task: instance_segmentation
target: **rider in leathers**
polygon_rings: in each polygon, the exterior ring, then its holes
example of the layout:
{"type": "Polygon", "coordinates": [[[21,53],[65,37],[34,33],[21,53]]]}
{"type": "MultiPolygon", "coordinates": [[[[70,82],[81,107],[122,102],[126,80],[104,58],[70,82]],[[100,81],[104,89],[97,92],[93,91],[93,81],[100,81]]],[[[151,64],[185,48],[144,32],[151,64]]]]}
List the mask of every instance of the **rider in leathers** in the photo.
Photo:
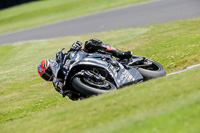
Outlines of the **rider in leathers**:
{"type": "Polygon", "coordinates": [[[71,60],[70,55],[73,52],[79,51],[83,51],[87,53],[91,53],[98,52],[102,53],[106,52],[118,58],[128,58],[132,57],[132,52],[130,51],[125,51],[125,52],[110,46],[109,44],[103,44],[101,40],[97,39],[91,39],[87,41],[86,40],[84,47],[84,49],[80,49],[82,48],[82,42],[78,41],[77,41],[72,44],[72,48],[66,53],[65,54],[59,53],[56,54],[56,62],[46,59],[42,60],[38,67],[38,72],[42,78],[46,80],[47,81],[53,81],[54,89],[55,87],[56,91],[60,93],[63,97],[67,96],[72,100],[76,100],[80,97],[77,92],[76,90],[72,90],[72,88],[67,88],[67,85],[65,85],[64,80],[68,77],[66,76],[65,76],[59,71],[60,67],[58,67],[58,64],[62,63],[62,68],[67,74],[67,70],[70,64],[71,64],[76,61],[75,60],[71,60]],[[60,58],[64,59],[62,60],[64,61],[60,62],[60,58]]]}

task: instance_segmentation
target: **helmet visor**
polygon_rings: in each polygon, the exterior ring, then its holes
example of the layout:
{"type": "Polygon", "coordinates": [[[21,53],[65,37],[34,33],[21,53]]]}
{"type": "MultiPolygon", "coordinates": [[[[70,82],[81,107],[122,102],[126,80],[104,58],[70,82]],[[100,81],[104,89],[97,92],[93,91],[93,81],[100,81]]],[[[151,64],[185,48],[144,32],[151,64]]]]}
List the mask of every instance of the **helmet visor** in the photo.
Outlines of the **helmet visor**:
{"type": "Polygon", "coordinates": [[[51,69],[50,66],[49,66],[41,76],[44,80],[48,81],[52,81],[53,79],[53,74],[51,69]]]}

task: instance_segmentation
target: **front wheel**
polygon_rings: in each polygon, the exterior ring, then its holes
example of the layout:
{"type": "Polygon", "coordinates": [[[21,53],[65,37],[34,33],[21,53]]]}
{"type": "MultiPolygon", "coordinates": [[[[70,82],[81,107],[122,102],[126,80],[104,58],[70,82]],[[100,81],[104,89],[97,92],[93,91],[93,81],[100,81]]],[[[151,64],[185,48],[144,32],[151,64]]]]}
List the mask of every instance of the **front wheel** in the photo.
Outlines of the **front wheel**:
{"type": "Polygon", "coordinates": [[[112,91],[117,90],[116,86],[114,85],[110,82],[106,80],[104,82],[98,83],[96,81],[96,83],[92,81],[91,80],[84,77],[76,77],[74,78],[73,78],[72,82],[72,86],[81,93],[85,95],[95,95],[105,93],[112,91]]]}

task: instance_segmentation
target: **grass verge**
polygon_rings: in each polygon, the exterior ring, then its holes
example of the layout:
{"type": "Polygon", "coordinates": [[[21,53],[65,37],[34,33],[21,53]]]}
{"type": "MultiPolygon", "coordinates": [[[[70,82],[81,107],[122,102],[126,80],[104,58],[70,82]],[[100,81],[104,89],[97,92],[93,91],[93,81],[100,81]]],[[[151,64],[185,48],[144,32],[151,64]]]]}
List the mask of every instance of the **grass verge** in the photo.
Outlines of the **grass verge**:
{"type": "Polygon", "coordinates": [[[115,92],[93,97],[83,101],[73,102],[64,97],[64,99],[52,88],[52,84],[43,81],[37,74],[37,66],[42,59],[51,57],[63,47],[68,49],[75,40],[84,41],[94,37],[103,40],[103,42],[108,43],[115,47],[125,50],[132,50],[134,54],[145,56],[160,62],[166,69],[167,73],[182,69],[187,66],[199,63],[200,37],[200,18],[197,18],[137,28],[124,29],[84,35],[44,40],[28,41],[5,45],[0,46],[0,60],[1,64],[0,69],[0,127],[2,132],[23,132],[52,132],[56,131],[61,132],[67,131],[72,132],[135,132],[195,132],[199,131],[199,105],[200,87],[198,83],[200,69],[199,68],[183,73],[153,80],[140,84],[130,86],[115,92]]]}
{"type": "Polygon", "coordinates": [[[78,102],[69,102],[65,104],[52,107],[25,117],[2,123],[0,125],[2,132],[32,132],[70,132],[74,133],[79,132],[87,133],[92,132],[98,133],[107,132],[117,132],[115,133],[127,132],[131,133],[136,132],[147,132],[151,133],[160,132],[169,133],[167,132],[179,133],[197,132],[200,130],[199,126],[200,120],[199,121],[200,113],[199,115],[200,107],[200,87],[198,81],[200,77],[199,74],[200,68],[196,69],[179,74],[153,80],[140,84],[124,88],[115,92],[109,93],[78,102]]]}
{"type": "Polygon", "coordinates": [[[37,25],[64,19],[72,17],[79,16],[84,14],[98,11],[106,9],[130,4],[138,2],[145,1],[146,0],[122,0],[124,1],[118,0],[42,0],[40,1],[32,2],[14,7],[2,10],[0,10],[0,33],[1,33],[18,29],[23,28],[29,27],[37,25]]]}

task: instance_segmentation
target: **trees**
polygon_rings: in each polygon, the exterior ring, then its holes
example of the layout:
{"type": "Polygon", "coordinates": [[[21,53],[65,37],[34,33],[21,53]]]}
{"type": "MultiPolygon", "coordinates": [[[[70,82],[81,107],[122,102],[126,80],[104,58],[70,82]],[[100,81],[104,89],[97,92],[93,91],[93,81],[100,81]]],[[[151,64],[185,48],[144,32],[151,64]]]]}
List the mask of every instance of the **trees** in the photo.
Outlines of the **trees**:
{"type": "Polygon", "coordinates": [[[10,7],[21,4],[33,1],[38,1],[36,0],[0,0],[0,9],[4,9],[10,7]]]}

